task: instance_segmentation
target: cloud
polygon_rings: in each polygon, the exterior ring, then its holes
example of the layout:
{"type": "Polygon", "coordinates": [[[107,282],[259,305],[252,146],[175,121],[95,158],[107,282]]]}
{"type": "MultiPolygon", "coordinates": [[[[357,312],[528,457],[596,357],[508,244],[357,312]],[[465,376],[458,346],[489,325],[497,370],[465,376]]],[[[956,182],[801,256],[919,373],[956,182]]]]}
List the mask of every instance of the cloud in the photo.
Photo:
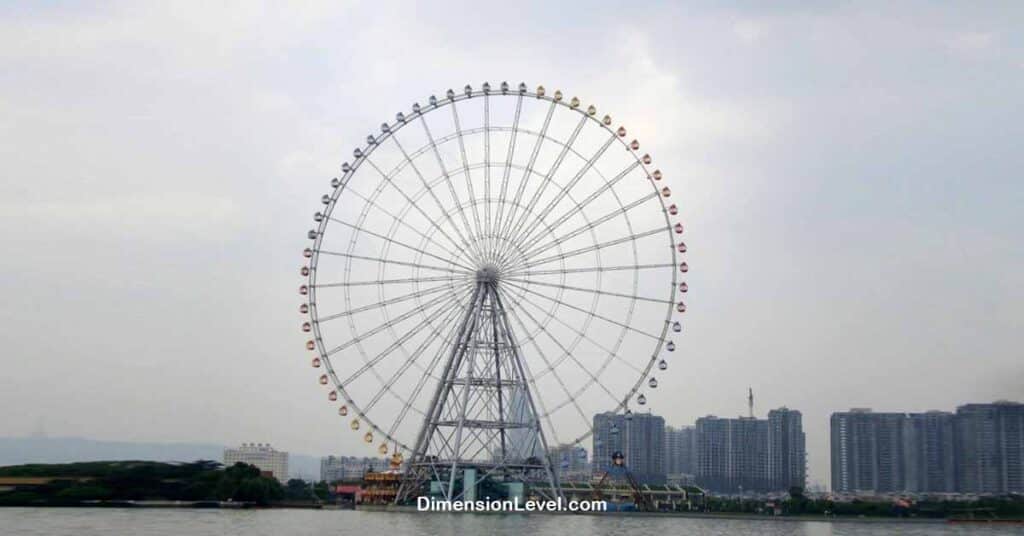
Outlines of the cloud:
{"type": "Polygon", "coordinates": [[[785,405],[804,411],[814,479],[827,479],[827,413],[857,404],[889,409],[949,409],[962,402],[1018,395],[1006,378],[1021,376],[1017,346],[1020,263],[1021,154],[1013,143],[1024,136],[1019,92],[1024,70],[995,62],[966,76],[953,58],[1021,57],[1015,12],[902,7],[774,10],[648,6],[640,19],[611,8],[569,4],[570,18],[552,16],[549,5],[472,5],[472,9],[432,9],[413,3],[127,4],[33,5],[0,15],[0,154],[1,326],[0,418],[12,433],[30,432],[39,416],[64,427],[60,434],[212,441],[269,441],[298,451],[363,454],[362,441],[341,428],[302,352],[296,289],[305,231],[337,167],[384,119],[452,86],[520,80],[577,95],[628,128],[665,173],[686,216],[690,288],[686,330],[673,364],[649,407],[677,425],[707,413],[740,414],[747,385],[754,385],[760,409],[785,405]],[[70,403],[52,393],[88,393],[70,403]]]}
{"type": "Polygon", "coordinates": [[[726,98],[716,99],[694,93],[689,89],[687,77],[658,54],[656,40],[647,32],[636,29],[622,30],[614,41],[620,44],[612,61],[618,67],[612,71],[597,86],[614,87],[627,80],[625,95],[614,105],[629,111],[630,119],[636,122],[636,129],[662,145],[702,145],[714,143],[728,143],[769,137],[772,131],[766,116],[774,111],[770,107],[762,106],[755,110],[747,108],[745,103],[726,98]]]}
{"type": "Polygon", "coordinates": [[[92,199],[82,198],[69,202],[44,200],[28,204],[0,205],[5,229],[15,229],[18,223],[32,222],[31,228],[36,232],[63,239],[112,241],[137,240],[152,242],[196,240],[214,242],[229,240],[245,228],[244,214],[236,199],[228,197],[209,196],[193,192],[166,192],[162,193],[129,193],[92,199]]]}
{"type": "Polygon", "coordinates": [[[733,34],[742,42],[746,44],[752,44],[760,40],[764,32],[763,24],[753,20],[747,19],[735,22],[732,27],[733,34]]]}
{"type": "Polygon", "coordinates": [[[953,53],[966,58],[975,59],[983,59],[992,57],[997,52],[998,36],[992,32],[963,32],[953,36],[946,41],[946,47],[953,53]]]}

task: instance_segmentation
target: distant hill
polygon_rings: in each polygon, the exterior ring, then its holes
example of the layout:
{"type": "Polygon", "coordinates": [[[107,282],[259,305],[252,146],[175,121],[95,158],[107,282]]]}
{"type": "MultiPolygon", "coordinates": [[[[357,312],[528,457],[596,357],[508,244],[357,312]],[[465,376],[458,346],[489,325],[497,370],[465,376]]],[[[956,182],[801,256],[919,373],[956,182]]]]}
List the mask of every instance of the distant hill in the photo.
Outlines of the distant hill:
{"type": "MultiPolygon", "coordinates": [[[[166,462],[188,462],[202,459],[223,462],[223,445],[192,443],[171,443],[107,441],[68,437],[0,437],[0,466],[18,465],[33,463],[64,463],[94,461],[139,460],[166,462]]],[[[307,455],[289,453],[289,476],[310,479],[319,478],[319,458],[307,455]]]]}

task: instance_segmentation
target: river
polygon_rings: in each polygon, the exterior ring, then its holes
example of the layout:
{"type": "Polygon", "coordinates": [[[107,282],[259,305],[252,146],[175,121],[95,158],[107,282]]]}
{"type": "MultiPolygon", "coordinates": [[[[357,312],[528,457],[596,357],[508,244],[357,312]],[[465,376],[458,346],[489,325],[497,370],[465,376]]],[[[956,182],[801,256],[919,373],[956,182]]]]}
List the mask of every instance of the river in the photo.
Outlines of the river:
{"type": "Polygon", "coordinates": [[[1024,536],[1024,526],[974,526],[934,524],[875,522],[839,522],[703,519],[673,517],[495,514],[435,514],[368,512],[329,510],[243,510],[60,508],[0,508],[0,536],[106,536],[119,535],[158,536],[222,536],[226,535],[267,536],[305,535],[424,536],[436,534],[518,536],[579,535],[615,536],[667,536],[682,535],[705,536],[858,536],[892,534],[911,536],[975,535],[994,536],[1011,535],[1024,536]]]}

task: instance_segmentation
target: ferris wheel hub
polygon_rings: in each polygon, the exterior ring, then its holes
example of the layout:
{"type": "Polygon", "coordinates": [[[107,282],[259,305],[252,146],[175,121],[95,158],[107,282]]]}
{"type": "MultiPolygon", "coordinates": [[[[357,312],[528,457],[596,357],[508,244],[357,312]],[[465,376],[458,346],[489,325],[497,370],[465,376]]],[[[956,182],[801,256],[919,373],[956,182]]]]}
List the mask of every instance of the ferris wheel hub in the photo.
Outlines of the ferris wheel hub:
{"type": "Polygon", "coordinates": [[[500,272],[500,268],[496,265],[492,263],[486,263],[479,268],[477,272],[477,281],[481,282],[494,283],[499,280],[500,272]]]}

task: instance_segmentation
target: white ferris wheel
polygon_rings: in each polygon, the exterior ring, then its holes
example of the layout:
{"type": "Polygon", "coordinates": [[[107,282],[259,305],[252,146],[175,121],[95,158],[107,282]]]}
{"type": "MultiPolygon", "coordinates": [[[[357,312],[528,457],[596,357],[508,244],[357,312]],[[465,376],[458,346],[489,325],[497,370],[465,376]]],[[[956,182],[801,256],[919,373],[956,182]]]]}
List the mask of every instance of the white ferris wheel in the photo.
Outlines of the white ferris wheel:
{"type": "Polygon", "coordinates": [[[625,128],[597,109],[559,91],[485,84],[434,97],[385,123],[343,164],[316,214],[304,257],[301,311],[312,363],[338,414],[362,439],[407,468],[404,494],[415,493],[429,481],[441,482],[445,498],[458,498],[457,479],[470,467],[478,479],[541,481],[557,494],[559,466],[548,454],[555,445],[578,444],[593,434],[593,414],[645,405],[671,362],[682,327],[687,266],[678,205],[668,180],[625,128]]]}

